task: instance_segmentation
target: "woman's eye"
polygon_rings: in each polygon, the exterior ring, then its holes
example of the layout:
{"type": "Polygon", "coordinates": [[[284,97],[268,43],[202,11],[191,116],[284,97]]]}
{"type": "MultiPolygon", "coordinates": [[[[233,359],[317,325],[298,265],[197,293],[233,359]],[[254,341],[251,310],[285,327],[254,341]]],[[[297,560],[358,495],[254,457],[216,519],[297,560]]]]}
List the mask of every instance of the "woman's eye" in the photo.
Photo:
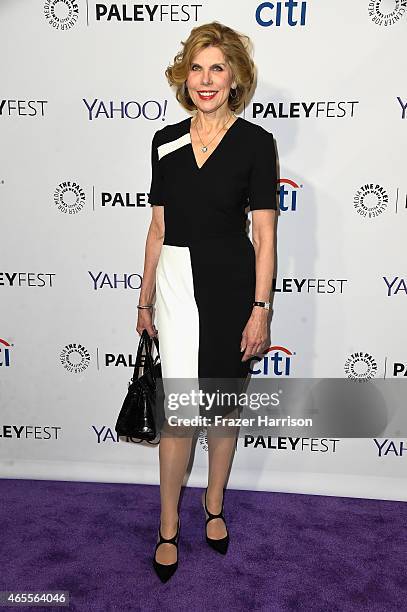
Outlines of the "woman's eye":
{"type": "MultiPolygon", "coordinates": [[[[217,71],[222,71],[222,67],[218,65],[214,66],[213,65],[213,69],[217,71]]],[[[193,71],[199,70],[200,67],[197,65],[193,65],[191,68],[192,72],[193,71]]]]}

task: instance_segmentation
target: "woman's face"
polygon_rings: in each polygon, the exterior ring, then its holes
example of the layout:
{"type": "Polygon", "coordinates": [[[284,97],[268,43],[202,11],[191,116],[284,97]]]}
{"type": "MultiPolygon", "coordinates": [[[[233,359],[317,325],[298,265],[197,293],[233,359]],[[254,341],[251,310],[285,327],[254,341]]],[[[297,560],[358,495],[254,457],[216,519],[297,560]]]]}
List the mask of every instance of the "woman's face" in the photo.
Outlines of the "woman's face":
{"type": "Polygon", "coordinates": [[[188,77],[186,83],[190,96],[196,107],[203,112],[212,112],[221,107],[226,107],[230,89],[236,87],[231,70],[225,59],[224,55],[221,49],[217,47],[211,46],[203,49],[193,57],[188,77]]]}

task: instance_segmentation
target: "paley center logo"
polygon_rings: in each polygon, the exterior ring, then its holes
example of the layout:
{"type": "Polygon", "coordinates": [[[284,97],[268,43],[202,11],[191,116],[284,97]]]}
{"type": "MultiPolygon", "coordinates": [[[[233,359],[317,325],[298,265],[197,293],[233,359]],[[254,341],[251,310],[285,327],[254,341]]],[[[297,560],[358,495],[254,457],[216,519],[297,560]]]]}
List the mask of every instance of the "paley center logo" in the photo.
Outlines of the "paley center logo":
{"type": "Polygon", "coordinates": [[[66,345],[62,350],[60,354],[60,361],[63,366],[68,372],[76,374],[81,373],[89,366],[91,359],[90,353],[82,344],[76,343],[72,343],[66,345]]]}
{"type": "Polygon", "coordinates": [[[354,196],[353,203],[356,212],[362,217],[370,219],[375,218],[382,214],[387,208],[389,201],[389,197],[384,187],[376,183],[366,183],[358,188],[354,196]]]}
{"type": "Polygon", "coordinates": [[[0,367],[10,367],[10,348],[15,345],[9,343],[9,342],[4,339],[0,338],[0,367]]]}
{"type": "Polygon", "coordinates": [[[263,2],[257,6],[255,13],[255,19],[259,26],[266,27],[286,25],[294,27],[295,26],[306,26],[306,17],[307,1],[287,0],[288,1],[267,2],[263,2]]]}
{"type": "Polygon", "coordinates": [[[79,15],[79,5],[77,0],[45,0],[43,5],[45,18],[50,26],[56,30],[65,31],[70,29],[76,25],[79,15]]]}
{"type": "Polygon", "coordinates": [[[97,208],[111,209],[112,208],[123,209],[132,208],[146,208],[150,206],[148,202],[148,192],[122,192],[118,191],[114,192],[99,190],[94,184],[87,190],[93,194],[89,198],[86,193],[85,188],[76,181],[67,180],[59,183],[55,189],[53,196],[53,201],[58,210],[63,214],[72,215],[82,212],[86,205],[87,201],[91,201],[92,210],[95,212],[97,208]]]}
{"type": "Polygon", "coordinates": [[[75,181],[66,180],[60,183],[56,188],[53,195],[54,203],[59,211],[65,214],[71,215],[81,212],[85,205],[86,201],[86,197],[84,189],[75,181]]]}
{"type": "Polygon", "coordinates": [[[297,354],[282,346],[275,345],[269,347],[261,357],[254,357],[250,359],[250,371],[252,375],[271,376],[290,376],[291,372],[291,358],[297,354]]]}
{"type": "Polygon", "coordinates": [[[399,21],[405,16],[407,9],[407,0],[368,0],[368,12],[369,16],[374,23],[380,26],[390,26],[399,21]]]}
{"type": "Polygon", "coordinates": [[[357,213],[364,218],[371,219],[381,216],[384,212],[388,212],[392,211],[396,214],[407,214],[407,194],[402,187],[396,186],[394,194],[390,197],[387,189],[377,183],[365,183],[357,189],[353,198],[353,204],[357,213]]]}
{"type": "Polygon", "coordinates": [[[366,352],[353,352],[346,360],[344,367],[345,374],[349,378],[361,380],[368,380],[376,376],[378,369],[377,363],[373,356],[366,352]]]}
{"type": "MultiPolygon", "coordinates": [[[[86,0],[86,10],[83,14],[87,27],[92,23],[97,24],[101,22],[122,24],[130,22],[136,23],[167,22],[180,22],[199,21],[199,11],[203,4],[144,4],[125,2],[120,3],[110,2],[95,2],[95,0],[86,0]]],[[[78,0],[44,0],[44,15],[49,25],[56,30],[63,31],[69,30],[77,24],[80,14],[78,0]]]]}

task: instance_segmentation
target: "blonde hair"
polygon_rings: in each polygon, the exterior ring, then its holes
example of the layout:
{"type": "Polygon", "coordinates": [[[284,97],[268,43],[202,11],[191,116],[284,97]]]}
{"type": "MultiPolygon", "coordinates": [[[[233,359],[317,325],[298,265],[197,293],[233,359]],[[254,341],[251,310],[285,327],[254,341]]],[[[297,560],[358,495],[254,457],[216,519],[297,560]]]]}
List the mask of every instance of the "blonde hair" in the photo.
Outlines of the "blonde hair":
{"type": "Polygon", "coordinates": [[[176,99],[188,112],[197,109],[189,95],[186,84],[193,57],[201,50],[210,46],[215,46],[221,49],[231,69],[233,78],[237,85],[235,96],[229,95],[228,102],[229,108],[235,112],[247,98],[254,82],[255,76],[255,66],[251,56],[252,52],[252,45],[249,37],[238,32],[216,21],[196,27],[192,29],[188,38],[185,42],[181,41],[183,48],[174,58],[174,63],[166,68],[165,75],[170,85],[176,87],[176,99]]]}

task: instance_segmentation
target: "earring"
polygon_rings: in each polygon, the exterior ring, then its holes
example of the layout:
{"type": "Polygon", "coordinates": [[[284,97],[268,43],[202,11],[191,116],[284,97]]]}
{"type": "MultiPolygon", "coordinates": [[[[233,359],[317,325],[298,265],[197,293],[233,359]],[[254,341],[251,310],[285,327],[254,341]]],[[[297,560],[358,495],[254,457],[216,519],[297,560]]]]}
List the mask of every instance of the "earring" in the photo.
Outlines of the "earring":
{"type": "Polygon", "coordinates": [[[232,99],[235,99],[237,96],[237,88],[231,88],[229,94],[232,99]],[[234,95],[232,95],[231,91],[234,91],[234,95]]]}

